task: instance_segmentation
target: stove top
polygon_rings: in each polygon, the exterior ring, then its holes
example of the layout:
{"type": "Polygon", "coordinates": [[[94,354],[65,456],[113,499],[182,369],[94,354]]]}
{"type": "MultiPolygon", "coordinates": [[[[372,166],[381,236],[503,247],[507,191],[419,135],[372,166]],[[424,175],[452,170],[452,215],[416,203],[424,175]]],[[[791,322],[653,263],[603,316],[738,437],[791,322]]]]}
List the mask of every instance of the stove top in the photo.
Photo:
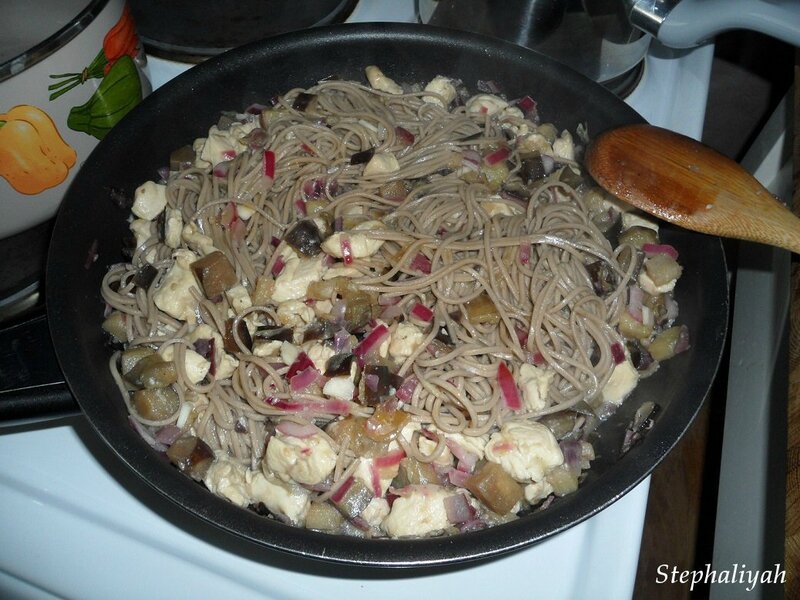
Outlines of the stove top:
{"type": "MultiPolygon", "coordinates": [[[[48,426],[0,427],[0,505],[0,526],[15,545],[5,544],[0,552],[0,597],[31,598],[74,597],[84,598],[185,596],[193,591],[245,598],[300,598],[319,597],[382,598],[457,593],[460,598],[485,598],[508,593],[517,598],[535,594],[550,598],[593,598],[601,589],[603,598],[628,598],[632,595],[650,478],[598,515],[539,544],[491,561],[448,570],[378,572],[346,567],[329,567],[242,544],[170,504],[131,473],[81,418],[67,418],[48,426]]],[[[700,138],[714,47],[708,46],[689,52],[675,53],[655,44],[647,55],[639,84],[625,100],[651,122],[700,138]]],[[[414,21],[414,0],[362,0],[351,11],[348,21],[414,21]]],[[[151,77],[155,88],[190,67],[186,64],[150,56],[151,77]]]]}
{"type": "Polygon", "coordinates": [[[3,505],[1,523],[6,539],[17,540],[15,549],[0,552],[0,596],[50,598],[45,590],[57,590],[58,595],[88,600],[127,597],[183,597],[202,589],[202,597],[233,597],[239,599],[377,598],[446,597],[455,593],[463,600],[483,600],[508,594],[521,599],[523,591],[553,600],[594,597],[599,589],[605,598],[629,598],[634,587],[630,566],[635,570],[649,484],[648,480],[595,517],[534,547],[486,562],[447,569],[377,571],[321,564],[248,545],[221,532],[167,502],[129,472],[82,420],[72,419],[50,429],[19,430],[0,436],[0,456],[16,458],[0,463],[0,495],[3,505]]]}

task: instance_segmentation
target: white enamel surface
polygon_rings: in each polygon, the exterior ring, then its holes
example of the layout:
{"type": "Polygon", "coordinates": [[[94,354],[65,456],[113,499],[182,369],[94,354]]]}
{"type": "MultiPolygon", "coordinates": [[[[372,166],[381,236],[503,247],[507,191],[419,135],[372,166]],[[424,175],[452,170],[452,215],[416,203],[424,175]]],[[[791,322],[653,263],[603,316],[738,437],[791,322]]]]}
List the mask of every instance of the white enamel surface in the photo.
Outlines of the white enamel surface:
{"type": "Polygon", "coordinates": [[[312,564],[268,551],[251,552],[240,544],[239,554],[212,544],[220,536],[214,529],[184,515],[135,478],[97,440],[87,424],[77,418],[61,426],[0,435],[0,503],[0,529],[5,540],[0,555],[0,597],[48,598],[46,591],[81,599],[190,597],[219,597],[264,599],[442,597],[457,590],[463,600],[495,598],[501,589],[515,597],[534,589],[549,599],[589,598],[601,591],[604,599],[628,599],[632,591],[649,479],[597,516],[541,544],[479,566],[414,577],[361,577],[358,570],[339,567],[314,574],[312,564]]]}

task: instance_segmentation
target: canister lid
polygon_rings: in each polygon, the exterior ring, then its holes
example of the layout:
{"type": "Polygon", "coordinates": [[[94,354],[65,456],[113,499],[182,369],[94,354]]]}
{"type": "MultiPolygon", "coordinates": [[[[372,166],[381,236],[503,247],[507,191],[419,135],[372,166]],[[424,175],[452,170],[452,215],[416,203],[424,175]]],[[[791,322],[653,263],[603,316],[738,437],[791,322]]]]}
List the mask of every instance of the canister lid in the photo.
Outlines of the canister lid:
{"type": "Polygon", "coordinates": [[[109,0],[3,0],[3,16],[0,20],[0,81],[9,77],[29,67],[45,58],[66,44],[82,31],[96,17],[109,0]]]}

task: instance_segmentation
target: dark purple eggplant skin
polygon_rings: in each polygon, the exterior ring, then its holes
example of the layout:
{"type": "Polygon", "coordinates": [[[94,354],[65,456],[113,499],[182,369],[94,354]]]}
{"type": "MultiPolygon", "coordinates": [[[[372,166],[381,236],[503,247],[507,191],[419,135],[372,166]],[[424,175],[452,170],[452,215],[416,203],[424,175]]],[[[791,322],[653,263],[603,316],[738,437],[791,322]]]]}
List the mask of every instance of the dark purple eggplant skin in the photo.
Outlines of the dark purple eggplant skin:
{"type": "Polygon", "coordinates": [[[369,162],[373,158],[374,154],[374,148],[369,148],[369,149],[358,152],[351,155],[350,162],[351,165],[364,164],[369,162]]]}
{"type": "Polygon", "coordinates": [[[375,496],[372,491],[358,479],[353,479],[352,483],[341,499],[337,501],[331,501],[334,506],[348,519],[353,519],[359,516],[375,496]]]}
{"type": "Polygon", "coordinates": [[[282,341],[293,342],[293,331],[291,327],[271,326],[258,327],[253,336],[257,340],[263,340],[282,341]]]}
{"type": "Polygon", "coordinates": [[[303,112],[307,109],[312,100],[316,97],[314,94],[310,94],[305,92],[302,92],[297,95],[295,99],[292,107],[296,110],[303,112]]]}
{"type": "Polygon", "coordinates": [[[350,353],[340,353],[329,358],[326,365],[325,373],[325,377],[349,376],[352,366],[354,358],[354,355],[350,353]]]}
{"type": "Polygon", "coordinates": [[[141,267],[132,280],[133,284],[142,289],[147,290],[158,275],[158,269],[149,264],[147,264],[141,267]]]}
{"type": "Polygon", "coordinates": [[[206,442],[194,436],[187,436],[178,439],[168,448],[166,453],[171,462],[181,471],[196,480],[202,480],[214,459],[214,452],[206,442]]]}
{"type": "Polygon", "coordinates": [[[310,219],[303,219],[296,224],[285,234],[284,241],[298,252],[306,256],[311,257],[317,256],[321,251],[321,245],[323,238],[321,231],[314,221],[310,219]]]}

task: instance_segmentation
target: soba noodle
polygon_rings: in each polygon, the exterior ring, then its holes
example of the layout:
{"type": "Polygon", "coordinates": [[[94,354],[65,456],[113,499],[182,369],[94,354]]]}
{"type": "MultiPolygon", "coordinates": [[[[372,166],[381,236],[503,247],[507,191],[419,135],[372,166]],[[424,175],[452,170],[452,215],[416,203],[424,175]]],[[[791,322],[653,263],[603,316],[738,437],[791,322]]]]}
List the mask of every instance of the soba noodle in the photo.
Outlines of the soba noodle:
{"type": "MultiPolygon", "coordinates": [[[[278,96],[273,104],[229,116],[194,145],[194,162],[172,170],[165,182],[165,206],[156,217],[147,215],[154,188],[139,191],[132,226],[138,240],[130,261],[110,268],[101,291],[120,328],[112,332],[126,350],[113,356],[109,365],[135,425],[157,449],[164,451],[179,437],[196,436],[214,452],[214,463],[199,475],[216,492],[243,506],[257,506],[290,523],[361,535],[427,535],[485,526],[511,518],[527,507],[572,490],[593,456],[584,429],[631,391],[639,375],[631,365],[631,339],[618,329],[643,272],[641,244],[622,243],[615,248],[598,225],[597,215],[614,212],[605,201],[597,211],[598,192],[581,178],[572,136],[540,123],[530,104],[510,103],[495,95],[448,98],[447,90],[462,92],[458,82],[447,81],[451,87],[391,93],[356,82],[331,79],[278,96]],[[174,371],[167,413],[148,419],[133,392],[165,383],[133,383],[124,356],[137,347],[155,351],[174,371]],[[218,250],[235,271],[235,284],[210,299],[185,265],[218,250]],[[520,490],[512,509],[482,496],[470,478],[488,463],[500,464],[520,490]],[[417,496],[448,516],[435,527],[409,530],[391,524],[390,515],[417,496]],[[326,392],[331,355],[354,353],[359,365],[351,370],[352,397],[326,392]],[[293,226],[311,219],[325,241],[308,256],[289,243],[293,226]],[[379,403],[364,401],[378,380],[361,370],[370,362],[387,368],[394,386],[379,403]],[[397,479],[399,458],[434,467],[438,480],[397,479]],[[532,453],[507,459],[539,464],[544,471],[537,476],[521,475],[501,456],[505,447],[532,453]],[[373,478],[361,476],[370,495],[348,500],[343,487],[370,464],[373,478]],[[384,440],[330,423],[357,422],[368,428],[396,424],[384,440]],[[343,318],[348,305],[370,310],[368,321],[355,326],[343,318]],[[330,502],[339,510],[330,527],[309,513],[330,502]],[[453,496],[469,499],[468,518],[453,517],[453,496]],[[291,341],[268,340],[259,333],[289,326],[291,341]],[[292,263],[302,292],[279,292],[297,283],[280,279],[292,263]],[[279,465],[267,449],[277,438],[287,443],[279,465]],[[305,459],[292,451],[304,445],[309,462],[302,477],[290,474],[305,459]],[[310,385],[296,384],[297,369],[315,368],[310,385]],[[297,501],[293,513],[274,499],[277,492],[297,501]],[[320,322],[331,325],[318,340],[307,333],[320,322]],[[224,485],[212,475],[220,465],[228,468],[224,485]],[[254,492],[256,478],[272,492],[254,492]],[[530,176],[531,160],[545,172],[530,176]],[[385,335],[372,349],[367,337],[385,335]],[[145,265],[154,279],[140,282],[145,265]]],[[[675,318],[672,313],[635,342],[641,353],[675,318]]],[[[669,289],[651,294],[674,304],[669,289]]]]}

